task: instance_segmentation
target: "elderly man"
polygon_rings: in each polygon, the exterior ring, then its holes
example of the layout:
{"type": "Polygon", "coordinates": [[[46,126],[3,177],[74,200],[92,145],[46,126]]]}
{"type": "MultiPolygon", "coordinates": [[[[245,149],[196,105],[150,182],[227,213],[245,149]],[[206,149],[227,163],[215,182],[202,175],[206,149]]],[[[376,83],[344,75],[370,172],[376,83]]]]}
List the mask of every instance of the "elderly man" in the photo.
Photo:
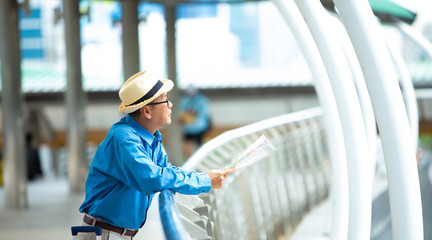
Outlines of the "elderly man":
{"type": "MultiPolygon", "coordinates": [[[[146,220],[146,215],[155,193],[168,189],[184,194],[197,194],[221,187],[224,179],[235,169],[212,170],[206,173],[200,173],[193,171],[187,171],[171,165],[167,159],[167,155],[162,145],[162,136],[158,129],[171,123],[172,104],[168,99],[167,93],[173,88],[173,82],[167,79],[161,80],[152,76],[149,72],[144,71],[136,74],[127,80],[119,91],[119,96],[122,102],[118,110],[128,114],[112,126],[107,136],[99,146],[91,165],[85,187],[85,199],[79,210],[84,214],[83,225],[100,226],[103,230],[102,239],[132,239],[136,234],[139,228],[143,226],[146,220]]],[[[90,234],[78,234],[78,239],[91,239],[90,234]]]]}

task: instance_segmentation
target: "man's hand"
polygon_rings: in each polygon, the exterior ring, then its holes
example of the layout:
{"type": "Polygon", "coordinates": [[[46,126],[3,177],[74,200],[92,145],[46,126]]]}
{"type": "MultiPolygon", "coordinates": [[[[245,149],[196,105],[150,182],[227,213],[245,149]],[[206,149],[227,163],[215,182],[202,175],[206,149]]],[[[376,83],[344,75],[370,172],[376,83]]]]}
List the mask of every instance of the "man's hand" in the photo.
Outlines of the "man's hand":
{"type": "Polygon", "coordinates": [[[223,181],[229,174],[235,171],[235,168],[231,168],[227,169],[221,169],[211,170],[206,173],[210,176],[212,185],[211,189],[218,189],[222,187],[223,181]]]}

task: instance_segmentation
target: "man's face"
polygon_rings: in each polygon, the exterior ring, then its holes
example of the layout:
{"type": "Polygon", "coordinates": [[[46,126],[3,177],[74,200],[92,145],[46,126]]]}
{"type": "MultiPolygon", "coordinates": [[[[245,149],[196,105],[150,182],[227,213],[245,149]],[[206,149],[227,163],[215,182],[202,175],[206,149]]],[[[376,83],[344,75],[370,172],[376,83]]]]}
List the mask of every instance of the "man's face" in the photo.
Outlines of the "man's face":
{"type": "Polygon", "coordinates": [[[155,105],[149,105],[152,109],[152,119],[154,122],[158,127],[162,127],[170,124],[171,122],[172,107],[173,105],[172,104],[168,99],[167,93],[164,93],[157,98],[153,101],[151,102],[155,105]],[[164,102],[167,101],[169,102],[164,102]]]}

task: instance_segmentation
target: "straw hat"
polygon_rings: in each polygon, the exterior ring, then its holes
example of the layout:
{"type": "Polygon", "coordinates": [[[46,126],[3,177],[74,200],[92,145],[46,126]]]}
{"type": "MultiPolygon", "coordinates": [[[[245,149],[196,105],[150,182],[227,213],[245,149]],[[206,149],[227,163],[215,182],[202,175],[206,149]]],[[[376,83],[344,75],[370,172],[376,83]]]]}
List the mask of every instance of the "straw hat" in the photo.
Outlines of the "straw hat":
{"type": "Polygon", "coordinates": [[[159,96],[164,93],[168,92],[172,89],[174,85],[172,81],[168,79],[164,79],[160,80],[154,77],[147,71],[143,71],[137,73],[131,77],[124,83],[119,92],[119,96],[122,101],[121,105],[119,107],[119,111],[126,113],[130,113],[135,111],[146,105],[151,102],[159,96]]]}

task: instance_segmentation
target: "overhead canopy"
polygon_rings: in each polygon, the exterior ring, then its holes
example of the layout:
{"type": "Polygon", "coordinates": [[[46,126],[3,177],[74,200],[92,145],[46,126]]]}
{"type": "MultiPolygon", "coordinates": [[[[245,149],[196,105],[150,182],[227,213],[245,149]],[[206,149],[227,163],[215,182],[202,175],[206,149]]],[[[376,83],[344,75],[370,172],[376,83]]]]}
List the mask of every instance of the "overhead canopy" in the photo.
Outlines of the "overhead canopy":
{"type": "MultiPolygon", "coordinates": [[[[417,13],[410,7],[408,7],[407,3],[403,3],[399,0],[368,0],[371,7],[375,15],[385,22],[393,22],[401,20],[409,24],[413,23],[417,15],[417,13]]],[[[325,8],[331,11],[335,11],[335,8],[333,0],[321,0],[321,2],[325,8]]]]}
{"type": "Polygon", "coordinates": [[[369,0],[369,3],[376,16],[378,16],[382,21],[389,22],[393,22],[399,20],[401,20],[409,24],[412,24],[416,18],[417,14],[411,9],[395,0],[369,0]]]}

